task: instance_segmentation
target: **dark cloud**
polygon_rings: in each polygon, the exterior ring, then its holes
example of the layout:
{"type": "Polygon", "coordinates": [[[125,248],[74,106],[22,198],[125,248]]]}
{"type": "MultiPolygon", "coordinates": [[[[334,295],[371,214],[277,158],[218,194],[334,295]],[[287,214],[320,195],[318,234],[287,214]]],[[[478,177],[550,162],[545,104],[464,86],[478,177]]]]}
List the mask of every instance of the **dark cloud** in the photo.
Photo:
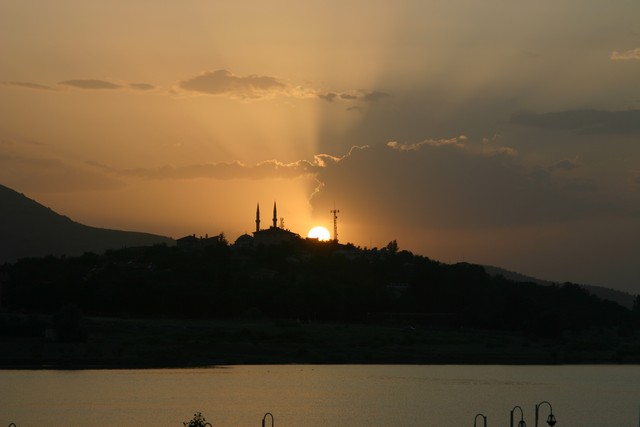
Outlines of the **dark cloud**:
{"type": "Polygon", "coordinates": [[[239,99],[251,99],[270,98],[277,95],[282,95],[300,98],[311,98],[315,97],[330,103],[341,101],[355,101],[376,102],[391,95],[384,92],[357,90],[345,92],[331,91],[323,91],[310,87],[291,87],[275,77],[258,75],[238,76],[226,70],[209,71],[178,83],[178,88],[182,90],[201,94],[226,96],[239,99]]]}
{"type": "Polygon", "coordinates": [[[29,82],[25,82],[16,81],[12,82],[3,82],[3,84],[9,86],[13,86],[31,89],[40,90],[55,91],[56,89],[48,86],[29,82]]]}
{"type": "Polygon", "coordinates": [[[247,165],[239,162],[198,164],[183,166],[166,166],[148,169],[115,170],[99,165],[115,176],[148,179],[194,179],[207,178],[221,180],[293,179],[304,176],[315,178],[319,184],[311,200],[314,205],[321,206],[333,204],[332,199],[339,200],[354,216],[381,223],[401,216],[404,226],[459,227],[463,228],[504,227],[559,222],[575,219],[609,208],[591,199],[595,185],[588,179],[571,177],[564,174],[554,175],[551,171],[568,171],[579,166],[577,159],[559,162],[550,168],[528,167],[520,163],[514,151],[497,147],[490,149],[484,144],[475,144],[464,136],[450,138],[429,139],[413,144],[391,142],[385,145],[354,147],[342,158],[320,153],[312,159],[286,163],[273,160],[247,165]]]}
{"type": "Polygon", "coordinates": [[[568,181],[564,184],[563,188],[571,192],[592,192],[596,190],[596,185],[592,179],[586,178],[577,178],[568,181]]]}
{"type": "MultiPolygon", "coordinates": [[[[613,202],[601,200],[594,181],[563,172],[579,168],[578,158],[561,161],[547,168],[524,165],[514,151],[497,146],[489,148],[485,143],[476,143],[463,136],[450,138],[428,139],[414,144],[388,143],[383,145],[354,147],[343,157],[320,154],[311,159],[287,163],[271,160],[249,165],[238,162],[213,163],[118,170],[95,164],[108,175],[123,179],[134,178],[153,180],[185,180],[198,179],[235,180],[288,179],[307,177],[319,182],[310,198],[314,209],[324,209],[338,200],[342,208],[363,224],[376,227],[402,220],[402,228],[482,229],[557,225],[595,217],[617,209],[613,202]]],[[[633,183],[640,184],[640,173],[632,176],[633,183]]]]}
{"type": "Polygon", "coordinates": [[[574,170],[580,167],[577,157],[573,159],[566,159],[559,162],[553,165],[548,168],[549,172],[566,172],[574,170]]]}
{"type": "Polygon", "coordinates": [[[393,224],[401,218],[403,227],[451,227],[464,228],[505,227],[558,222],[578,218],[605,207],[589,200],[584,187],[588,184],[556,178],[544,169],[525,167],[512,153],[501,150],[485,151],[459,137],[440,140],[427,140],[420,143],[405,145],[394,143],[355,150],[329,167],[317,169],[317,178],[323,189],[312,198],[313,206],[330,206],[334,198],[354,217],[372,223],[393,224]]]}
{"type": "Polygon", "coordinates": [[[450,138],[432,139],[428,139],[417,143],[409,144],[401,144],[396,141],[391,141],[387,143],[387,147],[397,150],[402,151],[419,151],[422,146],[426,145],[437,146],[454,145],[460,147],[464,147],[465,142],[469,139],[466,136],[462,135],[461,136],[450,138]]]}
{"type": "Polygon", "coordinates": [[[372,91],[370,92],[364,92],[363,95],[362,99],[369,102],[376,102],[382,99],[386,98],[390,96],[388,93],[377,91],[372,91]]]}
{"type": "Polygon", "coordinates": [[[318,97],[329,102],[332,102],[336,100],[339,96],[341,97],[343,97],[334,92],[329,92],[327,93],[322,93],[318,95],[318,97]]]}
{"type": "Polygon", "coordinates": [[[154,90],[156,88],[153,85],[144,83],[132,83],[128,85],[130,86],[129,87],[135,90],[146,91],[154,90]]]}
{"type": "Polygon", "coordinates": [[[286,89],[286,85],[274,77],[268,76],[251,75],[247,76],[237,76],[226,70],[219,70],[215,71],[209,71],[195,77],[186,80],[179,83],[179,87],[188,91],[212,95],[223,95],[240,98],[261,98],[273,96],[275,94],[282,92],[286,89]]]}
{"type": "Polygon", "coordinates": [[[340,95],[340,98],[346,100],[354,100],[358,99],[358,96],[352,94],[346,93],[344,93],[340,95]]]}
{"type": "Polygon", "coordinates": [[[515,115],[510,119],[512,123],[534,127],[555,130],[565,130],[572,131],[583,134],[624,134],[640,132],[640,110],[611,111],[595,110],[586,110],[573,110],[558,112],[552,112],[539,114],[527,113],[522,113],[515,115]]]}
{"type": "MultiPolygon", "coordinates": [[[[208,71],[178,83],[178,87],[173,89],[169,92],[174,94],[185,91],[207,95],[216,95],[245,100],[271,98],[278,95],[288,96],[298,98],[318,98],[331,103],[338,101],[361,101],[373,103],[390,96],[386,92],[357,90],[346,92],[327,91],[323,92],[311,87],[299,86],[293,87],[286,84],[275,77],[258,75],[237,76],[227,70],[222,69],[214,71],[208,71]]],[[[129,89],[142,92],[155,91],[156,86],[146,83],[125,83],[119,84],[108,81],[96,79],[73,79],[59,82],[58,85],[85,90],[116,90],[129,89]]],[[[58,88],[29,82],[14,81],[1,83],[5,85],[32,89],[56,91],[58,88]]],[[[358,110],[361,108],[351,108],[348,110],[358,110]]]]}
{"type": "Polygon", "coordinates": [[[57,83],[61,85],[87,90],[110,90],[121,89],[122,86],[107,81],[92,79],[78,79],[74,80],[68,80],[57,83]]]}
{"type": "Polygon", "coordinates": [[[378,91],[355,91],[351,92],[343,92],[345,93],[331,92],[319,93],[317,96],[322,99],[327,101],[332,102],[339,100],[348,101],[357,101],[359,100],[367,102],[376,102],[382,99],[389,97],[390,95],[384,92],[378,91]]]}

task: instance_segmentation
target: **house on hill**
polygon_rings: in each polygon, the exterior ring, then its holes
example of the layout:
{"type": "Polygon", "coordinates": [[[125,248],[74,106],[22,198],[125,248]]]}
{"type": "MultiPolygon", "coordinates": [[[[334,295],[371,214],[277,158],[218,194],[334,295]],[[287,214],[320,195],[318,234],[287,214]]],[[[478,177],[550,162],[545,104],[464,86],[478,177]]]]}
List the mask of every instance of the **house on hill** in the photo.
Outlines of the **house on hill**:
{"type": "Polygon", "coordinates": [[[225,237],[221,234],[216,236],[210,237],[206,234],[205,237],[197,237],[194,233],[193,235],[189,235],[176,240],[178,248],[189,251],[201,249],[205,247],[219,244],[225,237]]]}

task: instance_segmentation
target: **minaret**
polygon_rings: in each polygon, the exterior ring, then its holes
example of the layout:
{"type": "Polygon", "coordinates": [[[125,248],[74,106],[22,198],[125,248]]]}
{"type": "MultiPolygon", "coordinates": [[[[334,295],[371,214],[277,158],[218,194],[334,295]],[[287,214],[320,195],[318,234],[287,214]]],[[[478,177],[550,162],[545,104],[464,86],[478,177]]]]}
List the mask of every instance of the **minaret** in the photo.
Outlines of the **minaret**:
{"type": "Polygon", "coordinates": [[[276,203],[274,200],[273,217],[273,228],[277,228],[277,214],[276,203]]]}
{"type": "Polygon", "coordinates": [[[259,232],[260,230],[260,214],[259,203],[257,203],[256,218],[255,223],[256,221],[256,232],[259,232]]]}

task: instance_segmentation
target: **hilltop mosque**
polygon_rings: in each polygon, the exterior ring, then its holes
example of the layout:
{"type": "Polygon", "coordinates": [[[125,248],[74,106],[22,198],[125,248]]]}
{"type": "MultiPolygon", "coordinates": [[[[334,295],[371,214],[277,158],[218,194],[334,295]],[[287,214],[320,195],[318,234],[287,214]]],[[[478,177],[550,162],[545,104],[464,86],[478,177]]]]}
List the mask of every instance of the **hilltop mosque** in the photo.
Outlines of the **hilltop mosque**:
{"type": "Polygon", "coordinates": [[[260,211],[259,202],[257,205],[255,222],[256,227],[252,237],[246,233],[242,235],[235,241],[235,245],[241,246],[262,245],[272,245],[287,242],[293,242],[301,239],[300,235],[284,228],[284,221],[282,217],[280,220],[280,226],[278,226],[278,219],[276,202],[274,202],[272,224],[268,229],[260,229],[261,218],[260,220],[260,211]]]}

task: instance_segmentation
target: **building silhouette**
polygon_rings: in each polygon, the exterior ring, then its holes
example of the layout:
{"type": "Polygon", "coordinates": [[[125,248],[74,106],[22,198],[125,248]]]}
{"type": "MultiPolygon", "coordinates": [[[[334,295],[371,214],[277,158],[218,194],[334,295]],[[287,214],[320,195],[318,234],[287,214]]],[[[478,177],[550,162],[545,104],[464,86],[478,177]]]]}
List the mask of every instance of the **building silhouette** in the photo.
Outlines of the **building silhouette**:
{"type": "Polygon", "coordinates": [[[280,226],[278,226],[277,204],[274,200],[273,210],[272,225],[266,229],[261,229],[260,224],[261,224],[260,209],[259,203],[257,204],[255,221],[256,227],[252,236],[246,233],[238,237],[235,242],[235,246],[243,246],[264,245],[266,246],[297,241],[301,239],[300,235],[284,228],[283,218],[281,221],[280,226]]]}
{"type": "Polygon", "coordinates": [[[191,251],[198,250],[204,248],[208,246],[213,246],[222,243],[224,238],[222,234],[215,236],[210,237],[207,235],[198,237],[194,234],[177,239],[176,243],[178,247],[184,250],[191,251]]]}

